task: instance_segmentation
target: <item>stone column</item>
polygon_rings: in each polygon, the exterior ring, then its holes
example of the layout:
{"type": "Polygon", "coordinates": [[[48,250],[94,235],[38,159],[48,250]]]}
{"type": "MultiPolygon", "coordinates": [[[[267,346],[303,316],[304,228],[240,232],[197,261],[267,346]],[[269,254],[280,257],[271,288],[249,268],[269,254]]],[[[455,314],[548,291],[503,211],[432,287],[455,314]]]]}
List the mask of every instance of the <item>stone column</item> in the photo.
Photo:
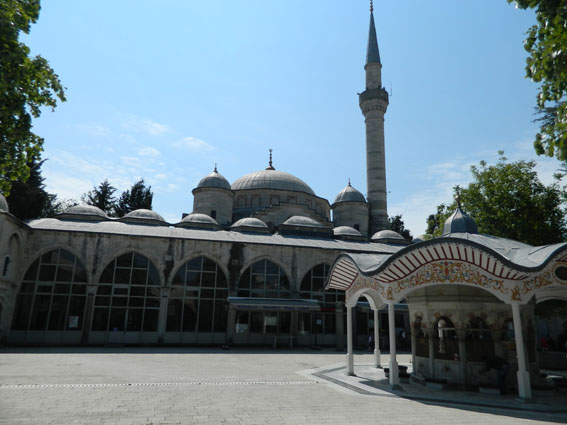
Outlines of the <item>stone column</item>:
{"type": "Polygon", "coordinates": [[[412,359],[413,370],[415,373],[416,369],[416,347],[417,343],[416,339],[416,331],[412,326],[410,330],[411,343],[412,359]]]}
{"type": "Polygon", "coordinates": [[[517,303],[512,303],[512,308],[514,328],[518,367],[517,375],[519,396],[523,399],[528,399],[532,398],[530,379],[529,373],[526,367],[526,359],[524,347],[521,318],[519,307],[521,306],[517,303]]]}
{"type": "Polygon", "coordinates": [[[434,334],[435,328],[422,328],[423,332],[427,335],[428,339],[429,364],[429,378],[435,379],[435,372],[435,364],[434,341],[434,334]]]}
{"type": "Polygon", "coordinates": [[[457,335],[459,352],[460,374],[462,385],[467,385],[468,383],[467,362],[466,343],[466,329],[455,329],[457,335]]]}
{"type": "Polygon", "coordinates": [[[336,305],[335,315],[336,329],[336,351],[344,351],[344,332],[343,311],[343,307],[341,302],[337,302],[336,305]]]}
{"type": "Polygon", "coordinates": [[[352,307],[347,305],[347,369],[346,374],[350,376],[354,376],[354,365],[353,346],[352,313],[352,307]]]}
{"type": "Polygon", "coordinates": [[[388,311],[389,337],[390,347],[389,378],[390,384],[392,388],[399,387],[399,372],[398,365],[396,357],[396,343],[395,324],[395,320],[394,303],[388,303],[388,311]]]}
{"type": "Polygon", "coordinates": [[[164,339],[164,335],[166,330],[167,312],[168,304],[168,300],[170,288],[162,287],[160,291],[161,298],[160,301],[160,306],[158,322],[158,342],[163,344],[164,339]]]}
{"type": "Polygon", "coordinates": [[[81,345],[85,345],[88,344],[89,337],[91,326],[94,304],[94,297],[96,294],[97,286],[89,285],[87,287],[87,298],[86,302],[85,315],[83,323],[83,327],[81,337],[81,345]]]}
{"type": "Polygon", "coordinates": [[[374,316],[374,339],[375,343],[374,354],[374,367],[379,368],[381,368],[381,354],[379,346],[379,312],[378,308],[377,308],[373,310],[374,316]]]}

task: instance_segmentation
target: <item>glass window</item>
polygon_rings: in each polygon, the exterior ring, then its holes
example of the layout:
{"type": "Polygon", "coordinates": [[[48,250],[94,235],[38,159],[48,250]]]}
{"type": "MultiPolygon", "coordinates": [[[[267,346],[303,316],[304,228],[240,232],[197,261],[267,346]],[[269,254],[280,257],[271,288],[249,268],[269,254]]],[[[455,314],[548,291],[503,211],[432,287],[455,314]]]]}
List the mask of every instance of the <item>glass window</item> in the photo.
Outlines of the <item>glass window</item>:
{"type": "MultiPolygon", "coordinates": [[[[316,329],[318,333],[323,332],[329,334],[335,334],[336,330],[336,326],[335,311],[337,302],[344,302],[344,292],[336,290],[324,290],[330,270],[329,264],[322,263],[313,267],[303,278],[300,287],[300,298],[317,300],[321,308],[322,313],[316,313],[317,317],[313,321],[315,327],[313,331],[316,329]]],[[[306,333],[310,331],[311,327],[306,319],[303,325],[300,322],[300,331],[306,333]]]]}
{"type": "Polygon", "coordinates": [[[276,264],[268,260],[261,260],[250,266],[241,276],[238,286],[238,296],[245,297],[250,296],[264,298],[290,298],[290,288],[289,281],[283,270],[276,264]]]}
{"type": "Polygon", "coordinates": [[[224,273],[216,262],[205,257],[201,256],[190,260],[178,269],[174,276],[172,289],[169,296],[166,331],[171,332],[225,332],[227,323],[227,315],[226,310],[228,291],[228,284],[224,273]],[[184,291],[180,286],[186,287],[184,291]]]}
{"type": "Polygon", "coordinates": [[[82,329],[86,303],[86,270],[79,260],[71,253],[62,249],[56,249],[44,254],[31,265],[26,272],[17,297],[12,330],[44,330],[53,331],[78,330],[82,329]],[[70,298],[69,294],[74,294],[70,298]]]}
{"type": "Polygon", "coordinates": [[[160,301],[160,288],[151,286],[159,285],[159,274],[154,266],[148,258],[140,254],[131,252],[120,256],[111,261],[102,272],[94,302],[95,306],[92,327],[92,331],[127,331],[131,332],[152,331],[157,331],[157,319],[159,315],[160,301]]]}

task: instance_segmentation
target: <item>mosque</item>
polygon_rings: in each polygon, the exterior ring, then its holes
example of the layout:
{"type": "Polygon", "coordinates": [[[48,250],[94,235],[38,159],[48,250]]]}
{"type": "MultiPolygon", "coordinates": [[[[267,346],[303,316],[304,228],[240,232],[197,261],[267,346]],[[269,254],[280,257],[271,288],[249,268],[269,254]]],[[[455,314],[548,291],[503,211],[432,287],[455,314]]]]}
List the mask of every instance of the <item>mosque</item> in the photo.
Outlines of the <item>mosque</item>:
{"type": "Polygon", "coordinates": [[[369,335],[382,342],[374,347],[375,366],[380,367],[380,346],[390,345],[390,384],[399,385],[395,338],[403,328],[410,333],[414,379],[473,385],[496,380],[494,371],[482,374],[486,353],[506,358],[517,373],[510,385],[517,387],[521,397],[530,398],[532,381],[539,379],[534,337],[534,304],[550,298],[567,300],[567,244],[537,247],[478,233],[474,220],[459,209],[446,222],[443,237],[411,243],[388,228],[384,142],[384,120],[389,97],[381,82],[381,63],[373,15],[371,10],[366,62],[366,88],[358,97],[366,128],[367,198],[349,183],[332,202],[318,196],[304,180],[275,168],[271,154],[267,167],[229,183],[216,168],[193,188],[194,210],[177,223],[168,223],[155,211],[137,210],[115,220],[94,206],[77,205],[56,216],[23,222],[10,214],[6,200],[0,195],[0,339],[6,344],[87,345],[118,344],[231,344],[303,346],[334,346],[341,351],[347,345],[347,373],[354,373],[354,346],[365,346],[369,335]]]}

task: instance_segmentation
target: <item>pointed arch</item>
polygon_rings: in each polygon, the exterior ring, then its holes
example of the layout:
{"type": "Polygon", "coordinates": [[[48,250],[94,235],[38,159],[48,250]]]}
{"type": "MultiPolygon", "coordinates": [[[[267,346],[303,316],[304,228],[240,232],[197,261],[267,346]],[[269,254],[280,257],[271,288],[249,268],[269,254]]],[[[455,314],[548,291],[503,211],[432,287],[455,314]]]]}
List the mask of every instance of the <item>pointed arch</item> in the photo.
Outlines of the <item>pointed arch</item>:
{"type": "Polygon", "coordinates": [[[91,327],[92,331],[108,331],[153,332],[157,331],[159,315],[161,292],[161,281],[159,272],[149,258],[134,251],[130,251],[116,257],[107,264],[100,275],[95,296],[93,316],[91,327]]]}
{"type": "Polygon", "coordinates": [[[179,267],[173,275],[168,301],[166,325],[166,332],[226,332],[227,316],[228,278],[219,263],[207,256],[201,255],[187,260],[179,267]]]}
{"type": "Polygon", "coordinates": [[[82,262],[73,253],[61,248],[57,248],[43,253],[28,267],[24,275],[17,297],[12,323],[12,331],[78,331],[82,329],[85,315],[87,279],[87,272],[82,262]]]}

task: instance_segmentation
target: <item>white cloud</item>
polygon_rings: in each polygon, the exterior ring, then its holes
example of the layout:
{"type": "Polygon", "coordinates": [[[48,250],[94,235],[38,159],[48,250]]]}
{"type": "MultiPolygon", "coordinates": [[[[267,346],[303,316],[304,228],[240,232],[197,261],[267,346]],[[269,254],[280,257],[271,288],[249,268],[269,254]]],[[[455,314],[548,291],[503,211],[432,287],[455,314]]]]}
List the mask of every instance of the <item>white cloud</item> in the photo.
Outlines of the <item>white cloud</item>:
{"type": "Polygon", "coordinates": [[[152,147],[147,146],[138,150],[138,155],[142,156],[151,157],[155,158],[156,157],[160,156],[161,154],[158,150],[152,147]]]}
{"type": "Polygon", "coordinates": [[[76,126],[81,133],[93,137],[105,137],[109,135],[109,132],[107,128],[99,124],[94,123],[90,122],[86,123],[77,124],[76,126]]]}
{"type": "Polygon", "coordinates": [[[189,150],[193,152],[207,152],[213,150],[214,148],[213,146],[199,139],[192,137],[186,137],[181,140],[173,143],[172,142],[172,146],[189,150]]]}
{"type": "Polygon", "coordinates": [[[154,136],[160,135],[166,133],[170,131],[169,127],[163,124],[158,123],[149,119],[141,119],[134,116],[130,116],[126,121],[121,124],[123,128],[137,132],[142,132],[154,136]]]}
{"type": "Polygon", "coordinates": [[[168,178],[167,174],[161,173],[157,173],[159,174],[154,175],[154,178],[157,180],[164,180],[168,178]]]}

